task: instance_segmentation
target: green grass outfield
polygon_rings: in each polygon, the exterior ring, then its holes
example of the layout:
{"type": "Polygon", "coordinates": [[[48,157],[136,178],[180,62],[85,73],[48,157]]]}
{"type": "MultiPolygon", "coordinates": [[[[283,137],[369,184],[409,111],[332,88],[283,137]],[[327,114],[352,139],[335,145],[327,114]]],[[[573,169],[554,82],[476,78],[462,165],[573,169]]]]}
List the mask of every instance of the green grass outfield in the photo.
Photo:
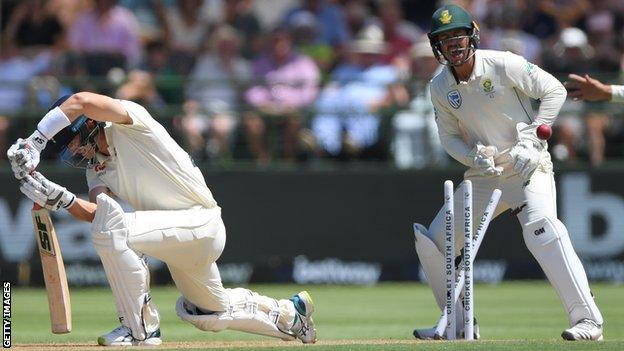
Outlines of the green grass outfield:
{"type": "MultiPolygon", "coordinates": [[[[592,284],[592,289],[606,321],[604,342],[566,342],[560,339],[560,333],[567,325],[567,319],[553,289],[547,282],[510,282],[499,285],[475,285],[476,313],[481,329],[482,340],[477,342],[415,341],[411,334],[414,327],[431,327],[440,315],[427,285],[412,283],[387,283],[369,287],[335,286],[255,285],[250,288],[263,294],[278,297],[287,297],[302,289],[309,290],[315,301],[316,311],[314,316],[317,326],[319,342],[314,345],[304,345],[230,331],[215,333],[203,332],[179,320],[174,311],[174,303],[179,293],[172,287],[158,287],[153,290],[153,296],[160,310],[164,346],[159,349],[205,349],[290,350],[303,347],[321,350],[624,350],[624,285],[592,284]]],[[[12,293],[12,339],[14,348],[25,350],[63,350],[92,349],[98,336],[117,326],[113,300],[109,289],[71,289],[73,316],[73,332],[65,335],[54,335],[50,333],[47,298],[43,289],[14,289],[12,293]]]]}

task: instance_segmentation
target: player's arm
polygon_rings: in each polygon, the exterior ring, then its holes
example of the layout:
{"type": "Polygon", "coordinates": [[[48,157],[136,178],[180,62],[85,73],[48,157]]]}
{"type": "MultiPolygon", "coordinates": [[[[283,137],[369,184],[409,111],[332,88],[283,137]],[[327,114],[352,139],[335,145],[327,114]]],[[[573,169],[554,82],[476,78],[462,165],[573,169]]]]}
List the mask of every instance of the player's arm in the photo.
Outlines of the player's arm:
{"type": "Polygon", "coordinates": [[[88,201],[77,198],[71,206],[67,208],[67,211],[75,218],[82,221],[92,222],[95,216],[96,208],[97,206],[95,202],[88,201]]]}
{"type": "Polygon", "coordinates": [[[574,74],[570,74],[565,84],[565,85],[568,90],[569,96],[577,100],[577,99],[596,102],[597,101],[624,102],[624,85],[613,85],[605,84],[598,80],[587,75],[581,76],[574,74]]]}
{"type": "Polygon", "coordinates": [[[110,190],[105,186],[98,186],[90,190],[89,195],[89,201],[77,198],[74,194],[62,186],[51,181],[46,178],[40,173],[35,171],[20,180],[20,191],[30,199],[41,206],[53,211],[59,210],[63,208],[67,210],[73,217],[79,220],[90,222],[94,219],[97,206],[95,202],[96,197],[101,193],[105,192],[110,194],[110,190]]]}
{"type": "Polygon", "coordinates": [[[531,98],[540,100],[540,105],[536,116],[528,116],[529,120],[527,124],[535,125],[535,128],[542,124],[552,125],[554,122],[566,98],[567,93],[565,88],[562,83],[553,76],[536,65],[532,64],[522,57],[514,54],[508,53],[505,57],[505,70],[506,76],[510,81],[513,86],[531,98]]]}
{"type": "Polygon", "coordinates": [[[111,98],[107,96],[88,92],[82,92],[74,94],[70,97],[59,106],[60,110],[65,114],[69,121],[73,121],[81,115],[85,115],[92,119],[99,121],[107,121],[120,124],[131,124],[132,120],[123,106],[118,100],[111,98]]]}

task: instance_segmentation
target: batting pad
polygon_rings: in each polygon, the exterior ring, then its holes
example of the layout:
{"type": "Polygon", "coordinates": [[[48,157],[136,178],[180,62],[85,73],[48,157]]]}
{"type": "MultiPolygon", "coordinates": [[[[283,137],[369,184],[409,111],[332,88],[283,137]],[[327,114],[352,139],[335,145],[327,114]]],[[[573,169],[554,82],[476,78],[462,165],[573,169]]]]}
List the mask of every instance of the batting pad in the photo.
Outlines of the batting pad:
{"type": "MultiPolygon", "coordinates": [[[[445,260],[444,256],[430,238],[426,235],[427,229],[422,224],[414,223],[415,247],[422,267],[434,295],[436,302],[441,310],[444,311],[446,304],[446,287],[445,260]]],[[[458,333],[463,327],[463,313],[458,313],[463,310],[461,295],[455,306],[457,327],[458,333]]]]}
{"type": "Polygon", "coordinates": [[[159,328],[159,314],[149,295],[149,272],[145,263],[127,244],[128,230],[123,211],[118,203],[104,193],[97,196],[97,212],[92,224],[92,240],[100,258],[113,293],[121,323],[131,329],[134,339],[143,340],[151,333],[159,328]]]}
{"type": "Polygon", "coordinates": [[[192,324],[200,330],[218,332],[227,329],[241,331],[266,336],[278,338],[287,341],[291,341],[296,339],[292,332],[283,330],[278,326],[278,322],[280,315],[280,307],[278,302],[273,299],[274,303],[272,306],[261,306],[259,295],[249,290],[241,288],[235,289],[228,289],[230,297],[230,303],[226,311],[220,312],[205,313],[192,304],[182,296],[176,301],[176,314],[183,320],[192,324]]]}
{"type": "Polygon", "coordinates": [[[570,326],[574,325],[583,318],[591,319],[599,324],[603,324],[603,318],[591,294],[586,274],[580,260],[574,250],[565,226],[559,219],[546,217],[527,223],[523,227],[523,234],[526,245],[538,262],[556,291],[568,314],[570,326]]]}

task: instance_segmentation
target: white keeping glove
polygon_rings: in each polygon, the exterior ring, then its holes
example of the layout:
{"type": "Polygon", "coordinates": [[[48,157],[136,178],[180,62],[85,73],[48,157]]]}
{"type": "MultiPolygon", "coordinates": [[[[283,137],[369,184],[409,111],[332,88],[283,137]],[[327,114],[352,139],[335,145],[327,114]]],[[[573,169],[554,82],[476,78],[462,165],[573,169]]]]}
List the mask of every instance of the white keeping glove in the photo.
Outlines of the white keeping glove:
{"type": "Polygon", "coordinates": [[[475,154],[473,161],[474,167],[481,171],[483,175],[490,176],[500,176],[503,171],[503,167],[497,167],[494,161],[494,157],[495,157],[498,151],[496,147],[491,145],[485,147],[482,143],[477,143],[476,147],[475,154]]]}
{"type": "Polygon", "coordinates": [[[536,169],[538,167],[541,156],[541,149],[532,142],[530,141],[520,141],[510,150],[509,154],[512,160],[514,171],[519,174],[524,180],[528,180],[536,169]]]}
{"type": "Polygon", "coordinates": [[[40,162],[40,154],[47,144],[47,138],[37,131],[35,131],[31,136],[26,139],[19,138],[7,151],[7,156],[11,164],[12,169],[16,178],[21,179],[34,170],[40,162]]]}
{"type": "Polygon", "coordinates": [[[36,171],[26,175],[20,182],[20,191],[30,199],[39,205],[53,211],[57,211],[61,208],[67,208],[71,206],[75,200],[75,195],[62,186],[48,180],[40,173],[36,171]]]}

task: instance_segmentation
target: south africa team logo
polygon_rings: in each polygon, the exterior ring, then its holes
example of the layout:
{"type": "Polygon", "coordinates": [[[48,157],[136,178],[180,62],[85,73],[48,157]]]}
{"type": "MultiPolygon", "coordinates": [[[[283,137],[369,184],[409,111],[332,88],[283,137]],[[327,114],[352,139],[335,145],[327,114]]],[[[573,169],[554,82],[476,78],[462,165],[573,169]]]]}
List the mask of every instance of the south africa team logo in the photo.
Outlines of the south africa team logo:
{"type": "Polygon", "coordinates": [[[462,98],[458,90],[451,90],[447,95],[447,99],[449,103],[454,109],[458,109],[461,105],[462,101],[462,98]]]}
{"type": "Polygon", "coordinates": [[[484,92],[489,93],[493,92],[494,88],[494,87],[490,79],[485,79],[483,82],[483,88],[484,92]]]}

